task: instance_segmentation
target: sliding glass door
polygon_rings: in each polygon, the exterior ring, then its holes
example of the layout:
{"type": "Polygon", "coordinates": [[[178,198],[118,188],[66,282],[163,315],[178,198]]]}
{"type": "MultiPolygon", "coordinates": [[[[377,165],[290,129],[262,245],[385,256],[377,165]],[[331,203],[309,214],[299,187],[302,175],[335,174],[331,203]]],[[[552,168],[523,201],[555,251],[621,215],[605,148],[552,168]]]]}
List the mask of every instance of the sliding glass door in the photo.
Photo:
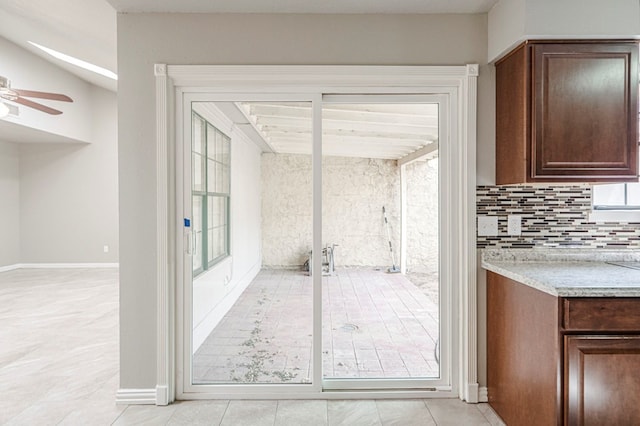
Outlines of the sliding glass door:
{"type": "Polygon", "coordinates": [[[330,391],[421,391],[451,388],[450,359],[451,348],[448,274],[441,266],[449,253],[442,248],[449,225],[442,213],[442,188],[450,185],[440,171],[448,160],[447,95],[259,95],[186,93],[182,107],[182,139],[178,157],[181,231],[181,287],[179,375],[183,394],[308,397],[330,391]]]}

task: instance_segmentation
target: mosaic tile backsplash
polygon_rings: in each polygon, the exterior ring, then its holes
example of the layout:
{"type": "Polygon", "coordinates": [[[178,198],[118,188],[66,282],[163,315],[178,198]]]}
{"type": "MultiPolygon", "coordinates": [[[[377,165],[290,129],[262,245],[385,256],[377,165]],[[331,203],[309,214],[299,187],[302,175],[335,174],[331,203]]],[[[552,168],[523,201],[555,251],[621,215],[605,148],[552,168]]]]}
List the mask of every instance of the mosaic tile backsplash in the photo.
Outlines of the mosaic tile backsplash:
{"type": "Polygon", "coordinates": [[[612,248],[640,248],[640,223],[590,223],[588,216],[591,209],[591,185],[575,185],[571,186],[477,186],[477,216],[498,216],[498,236],[477,236],[477,248],[544,248],[559,247],[612,248]],[[507,236],[507,216],[510,214],[522,215],[522,232],[520,236],[507,236]]]}

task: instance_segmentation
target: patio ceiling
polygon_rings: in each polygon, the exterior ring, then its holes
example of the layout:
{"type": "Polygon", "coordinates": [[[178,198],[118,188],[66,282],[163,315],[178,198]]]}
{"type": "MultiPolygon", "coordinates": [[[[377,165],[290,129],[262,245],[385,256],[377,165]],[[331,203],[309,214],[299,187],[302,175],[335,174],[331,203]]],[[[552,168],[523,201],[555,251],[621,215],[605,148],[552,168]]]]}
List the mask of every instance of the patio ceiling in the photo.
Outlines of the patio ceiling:
{"type": "MultiPolygon", "coordinates": [[[[325,104],[322,111],[323,121],[323,155],[387,159],[402,161],[408,159],[414,160],[429,156],[437,156],[438,126],[438,106],[434,104],[325,104]]],[[[246,121],[261,138],[270,151],[277,153],[298,154],[311,154],[311,104],[302,102],[298,103],[286,102],[242,102],[235,105],[245,117],[246,121]]]]}

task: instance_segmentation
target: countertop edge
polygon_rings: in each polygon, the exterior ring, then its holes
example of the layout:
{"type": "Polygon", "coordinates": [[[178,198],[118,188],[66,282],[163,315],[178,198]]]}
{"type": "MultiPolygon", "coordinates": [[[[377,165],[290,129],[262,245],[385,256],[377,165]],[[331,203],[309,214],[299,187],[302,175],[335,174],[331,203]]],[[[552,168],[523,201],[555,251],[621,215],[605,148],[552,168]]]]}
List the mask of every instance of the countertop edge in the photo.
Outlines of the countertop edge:
{"type": "Polygon", "coordinates": [[[513,271],[502,267],[493,263],[490,263],[482,259],[481,265],[483,269],[493,272],[538,290],[556,297],[564,295],[559,293],[555,287],[553,287],[524,275],[514,272],[513,271]]]}
{"type": "Polygon", "coordinates": [[[638,270],[617,265],[601,260],[567,259],[560,262],[553,258],[545,261],[537,258],[533,261],[488,257],[482,256],[480,264],[482,268],[527,286],[555,297],[577,297],[640,298],[640,275],[638,270]],[[578,269],[558,279],[550,277],[548,272],[556,270],[560,264],[570,272],[574,267],[578,269]],[[579,275],[571,276],[571,274],[588,274],[589,279],[582,280],[579,275]],[[611,285],[601,285],[600,279],[608,282],[611,278],[611,285]],[[606,268],[622,268],[615,270],[606,270],[606,268]],[[602,274],[602,278],[597,277],[602,274]]]}

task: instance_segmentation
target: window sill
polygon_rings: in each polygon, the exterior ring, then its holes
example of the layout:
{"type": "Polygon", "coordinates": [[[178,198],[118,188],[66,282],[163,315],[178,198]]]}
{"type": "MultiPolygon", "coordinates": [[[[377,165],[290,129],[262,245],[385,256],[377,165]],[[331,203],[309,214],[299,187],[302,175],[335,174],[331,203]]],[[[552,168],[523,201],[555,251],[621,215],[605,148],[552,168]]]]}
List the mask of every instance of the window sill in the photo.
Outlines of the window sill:
{"type": "Polygon", "coordinates": [[[592,210],[588,216],[588,221],[593,223],[606,222],[623,222],[627,223],[632,222],[636,223],[640,222],[640,210],[592,210]]]}

